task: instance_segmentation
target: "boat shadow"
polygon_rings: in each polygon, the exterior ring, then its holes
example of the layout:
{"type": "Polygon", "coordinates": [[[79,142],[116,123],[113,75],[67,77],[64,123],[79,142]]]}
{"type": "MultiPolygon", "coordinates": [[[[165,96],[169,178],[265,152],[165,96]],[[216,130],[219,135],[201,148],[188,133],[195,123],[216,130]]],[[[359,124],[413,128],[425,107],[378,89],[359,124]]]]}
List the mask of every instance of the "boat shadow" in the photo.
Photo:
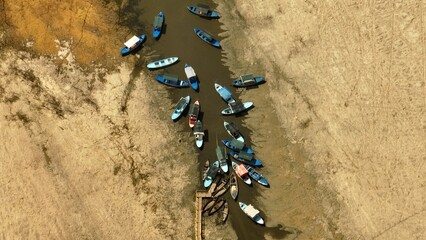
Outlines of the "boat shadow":
{"type": "Polygon", "coordinates": [[[254,106],[253,104],[253,106],[242,112],[235,114],[235,117],[238,118],[243,117],[249,114],[247,113],[256,106],[254,106]]]}
{"type": "Polygon", "coordinates": [[[260,88],[258,87],[266,83],[266,81],[264,81],[262,82],[252,86],[248,86],[244,88],[247,90],[256,89],[260,88]]]}

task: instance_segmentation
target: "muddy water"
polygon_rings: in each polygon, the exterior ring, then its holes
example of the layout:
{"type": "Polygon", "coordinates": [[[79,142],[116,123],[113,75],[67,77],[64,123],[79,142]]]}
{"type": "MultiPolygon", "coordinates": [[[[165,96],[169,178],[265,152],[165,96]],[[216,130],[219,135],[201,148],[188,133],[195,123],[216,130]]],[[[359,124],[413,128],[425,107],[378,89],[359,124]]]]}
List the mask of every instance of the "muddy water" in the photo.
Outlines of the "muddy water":
{"type": "MultiPolygon", "coordinates": [[[[161,1],[155,0],[129,0],[129,7],[121,10],[121,24],[125,24],[136,33],[145,33],[148,37],[144,49],[138,53],[144,55],[148,62],[167,57],[176,56],[180,59],[179,63],[162,70],[151,71],[152,79],[146,79],[154,84],[160,84],[154,79],[155,74],[161,74],[166,72],[178,75],[182,79],[186,79],[184,68],[185,63],[190,64],[194,69],[200,81],[200,91],[196,92],[191,88],[179,89],[163,86],[170,89],[170,94],[174,103],[182,96],[191,95],[191,101],[200,100],[202,116],[206,135],[204,148],[199,152],[199,168],[200,172],[206,158],[213,162],[216,158],[215,149],[221,139],[231,139],[223,127],[223,121],[234,121],[241,127],[241,120],[245,116],[223,116],[219,113],[227,106],[214,89],[214,83],[218,83],[229,88],[233,93],[234,98],[239,98],[235,91],[230,85],[231,77],[228,68],[222,65],[222,50],[209,45],[197,37],[194,33],[193,28],[200,28],[209,32],[219,40],[220,24],[217,20],[210,20],[199,17],[191,13],[186,9],[186,5],[196,5],[198,2],[188,1],[165,0],[161,1]],[[160,40],[154,40],[152,36],[152,24],[154,16],[161,11],[165,14],[165,25],[160,40]]],[[[238,205],[227,192],[225,196],[229,203],[230,215],[227,224],[231,224],[236,232],[239,239],[263,239],[265,233],[278,238],[282,238],[286,235],[284,231],[278,228],[270,228],[258,225],[253,222],[239,209],[238,205]]],[[[250,187],[239,181],[240,191],[238,200],[247,203],[252,203],[257,194],[256,188],[263,187],[256,183],[250,187]]],[[[186,115],[174,124],[184,125],[188,133],[188,137],[193,138],[192,132],[187,123],[188,119],[186,115]]],[[[250,129],[240,128],[247,142],[250,143],[250,129]]],[[[194,179],[194,183],[202,188],[201,179],[194,179]]],[[[140,64],[140,70],[149,71],[145,68],[146,64],[140,64]]],[[[212,7],[216,7],[212,2],[205,2],[212,7]]],[[[256,107],[248,112],[256,111],[256,107]]],[[[267,221],[268,217],[262,214],[267,221]]],[[[270,191],[274,191],[273,187],[270,191]]]]}

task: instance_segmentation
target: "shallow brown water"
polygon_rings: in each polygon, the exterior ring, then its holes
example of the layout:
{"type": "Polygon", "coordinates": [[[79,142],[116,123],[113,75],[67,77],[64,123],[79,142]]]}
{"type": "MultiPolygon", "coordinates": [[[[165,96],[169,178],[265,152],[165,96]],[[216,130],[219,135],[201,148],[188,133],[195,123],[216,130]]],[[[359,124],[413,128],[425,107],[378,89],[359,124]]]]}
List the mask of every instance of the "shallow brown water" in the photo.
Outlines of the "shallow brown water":
{"type": "MultiPolygon", "coordinates": [[[[178,75],[180,79],[186,80],[184,69],[185,63],[191,64],[199,78],[200,88],[199,92],[195,92],[192,88],[180,89],[164,86],[169,89],[174,103],[182,96],[191,95],[191,104],[196,100],[200,101],[202,114],[201,115],[206,134],[204,147],[199,153],[199,172],[207,158],[212,162],[216,160],[215,149],[221,139],[231,139],[223,127],[223,121],[233,121],[239,125],[247,143],[250,143],[250,130],[241,127],[241,119],[245,116],[223,116],[219,113],[228,106],[220,97],[214,89],[214,83],[218,83],[229,88],[233,93],[234,98],[239,98],[231,84],[231,75],[228,68],[222,65],[222,50],[209,45],[203,41],[194,34],[193,28],[199,28],[209,32],[219,40],[218,35],[221,31],[220,24],[217,20],[210,20],[196,16],[186,9],[186,5],[196,5],[197,2],[186,2],[169,0],[165,1],[146,0],[146,1],[131,0],[128,8],[122,10],[121,21],[138,34],[144,33],[148,37],[143,50],[138,53],[147,55],[148,62],[168,57],[177,56],[180,61],[176,64],[165,69],[151,71],[152,79],[146,79],[154,84],[159,84],[155,79],[154,75],[166,72],[178,75]],[[165,24],[160,40],[154,40],[152,36],[152,25],[154,16],[161,11],[165,14],[165,24]]],[[[236,203],[227,192],[225,196],[229,203],[229,209],[231,217],[226,224],[231,224],[236,232],[239,239],[263,239],[266,232],[275,238],[283,238],[287,233],[278,226],[270,228],[258,225],[251,221],[238,207],[238,201],[256,204],[255,199],[257,194],[256,189],[263,187],[255,183],[250,187],[239,180],[240,192],[236,203]]],[[[186,114],[174,124],[184,124],[188,137],[193,138],[192,132],[187,123],[188,119],[186,114]]],[[[143,70],[150,71],[145,67],[147,63],[142,63],[136,71],[143,70]]],[[[201,179],[194,179],[194,183],[202,188],[201,179]]],[[[259,209],[267,224],[269,218],[259,209]]],[[[214,8],[214,2],[205,2],[210,6],[214,8]]],[[[256,111],[256,107],[247,112],[256,111]]],[[[276,191],[272,187],[269,191],[276,191]]]]}

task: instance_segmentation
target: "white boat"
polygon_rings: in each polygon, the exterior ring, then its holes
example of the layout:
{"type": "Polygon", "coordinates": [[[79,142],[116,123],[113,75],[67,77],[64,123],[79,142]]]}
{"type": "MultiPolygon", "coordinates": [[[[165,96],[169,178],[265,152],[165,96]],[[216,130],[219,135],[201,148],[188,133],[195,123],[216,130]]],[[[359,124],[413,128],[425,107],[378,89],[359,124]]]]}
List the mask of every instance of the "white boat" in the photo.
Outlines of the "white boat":
{"type": "Polygon", "coordinates": [[[232,166],[235,172],[240,179],[243,180],[246,184],[251,185],[251,180],[248,174],[248,173],[247,169],[242,165],[244,164],[237,164],[234,162],[232,162],[232,166]]]}
{"type": "Polygon", "coordinates": [[[220,165],[221,168],[224,173],[226,173],[228,172],[228,168],[227,157],[228,156],[225,152],[225,150],[223,146],[217,146],[216,150],[217,160],[219,161],[220,165]]]}
{"type": "Polygon", "coordinates": [[[229,107],[221,111],[222,115],[230,115],[237,114],[244,111],[248,110],[250,108],[254,105],[253,102],[245,102],[243,103],[239,101],[238,101],[227,104],[229,107]]]}
{"type": "Polygon", "coordinates": [[[239,202],[239,205],[243,212],[248,216],[255,222],[261,225],[265,224],[263,218],[258,214],[260,213],[259,210],[255,209],[250,203],[250,205],[244,204],[246,203],[239,202]]]}
{"type": "Polygon", "coordinates": [[[171,57],[167,58],[155,61],[148,64],[147,67],[150,69],[156,69],[165,67],[173,64],[177,62],[178,61],[178,57],[171,57]]]}
{"type": "Polygon", "coordinates": [[[228,104],[236,102],[235,101],[235,100],[232,96],[232,94],[230,90],[225,87],[222,86],[216,83],[215,84],[215,88],[218,93],[222,99],[228,103],[228,104]]]}
{"type": "Polygon", "coordinates": [[[202,122],[199,120],[198,119],[194,127],[194,133],[196,145],[199,148],[201,148],[203,144],[204,132],[202,122]]]}
{"type": "Polygon", "coordinates": [[[228,123],[229,122],[224,121],[224,126],[226,130],[233,138],[238,140],[244,143],[244,139],[239,130],[237,126],[232,122],[228,123]]]}

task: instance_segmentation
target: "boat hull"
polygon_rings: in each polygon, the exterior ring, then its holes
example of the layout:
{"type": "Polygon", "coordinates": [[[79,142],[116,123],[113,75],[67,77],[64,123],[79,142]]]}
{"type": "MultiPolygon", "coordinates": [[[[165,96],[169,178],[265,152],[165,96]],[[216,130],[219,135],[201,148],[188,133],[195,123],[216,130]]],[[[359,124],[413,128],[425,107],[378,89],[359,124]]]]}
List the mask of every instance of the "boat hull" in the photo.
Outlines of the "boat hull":
{"type": "Polygon", "coordinates": [[[246,207],[248,207],[248,205],[244,203],[240,202],[239,203],[240,209],[251,219],[258,224],[263,225],[264,225],[264,221],[262,217],[258,214],[257,215],[253,217],[249,216],[249,215],[245,210],[246,207]]]}
{"type": "Polygon", "coordinates": [[[234,111],[229,107],[223,110],[222,110],[221,114],[224,115],[232,115],[236,114],[249,110],[254,105],[253,102],[244,102],[243,104],[244,108],[243,110],[235,112],[236,111],[234,111]]]}
{"type": "Polygon", "coordinates": [[[140,39],[138,43],[136,43],[134,47],[130,48],[126,47],[122,48],[122,50],[120,52],[122,56],[125,56],[136,50],[146,39],[146,35],[144,34],[142,35],[137,37],[140,39]]]}
{"type": "Polygon", "coordinates": [[[197,12],[197,7],[195,6],[187,6],[187,9],[192,13],[197,15],[201,17],[208,18],[220,18],[219,14],[215,11],[211,10],[206,14],[201,14],[198,10],[197,12]]]}
{"type": "MultiPolygon", "coordinates": [[[[234,151],[239,152],[240,150],[241,149],[239,149],[232,145],[230,140],[222,140],[222,142],[225,146],[234,151]]],[[[244,146],[241,150],[244,151],[250,154],[254,154],[254,151],[250,148],[249,148],[246,146],[244,146]]]]}
{"type": "Polygon", "coordinates": [[[258,77],[254,77],[254,81],[249,83],[245,83],[241,80],[236,80],[231,83],[232,86],[237,87],[249,87],[258,85],[264,83],[264,78],[260,76],[256,76],[258,77]]]}
{"type": "Polygon", "coordinates": [[[185,73],[190,84],[192,88],[196,91],[198,91],[199,87],[198,83],[198,79],[193,68],[188,64],[185,64],[185,69],[184,67],[185,73]]]}
{"type": "Polygon", "coordinates": [[[180,59],[177,57],[170,57],[168,58],[162,59],[152,62],[148,64],[147,63],[147,68],[152,69],[158,69],[162,68],[167,67],[176,63],[180,59]]]}
{"type": "MultiPolygon", "coordinates": [[[[236,174],[242,181],[248,185],[251,185],[252,181],[251,181],[250,177],[246,176],[245,177],[241,176],[236,173],[236,174]]],[[[237,164],[233,162],[232,161],[232,166],[235,172],[236,172],[236,168],[237,164]]]]}
{"type": "Polygon", "coordinates": [[[242,135],[240,134],[242,133],[237,132],[235,136],[229,129],[230,127],[230,123],[227,123],[229,122],[224,121],[224,126],[229,135],[235,139],[240,140],[238,141],[244,142],[244,139],[242,135]]]}
{"type": "Polygon", "coordinates": [[[156,16],[159,16],[161,19],[161,24],[158,26],[154,26],[153,33],[153,37],[156,39],[158,39],[160,36],[162,32],[162,28],[164,23],[164,18],[165,18],[163,13],[161,12],[156,16]]]}
{"type": "Polygon", "coordinates": [[[157,75],[156,78],[157,81],[168,86],[180,88],[185,88],[189,86],[189,84],[185,81],[178,80],[176,83],[168,81],[165,79],[164,79],[163,75],[157,75]]]}
{"type": "Polygon", "coordinates": [[[232,96],[232,94],[230,90],[225,87],[222,86],[216,83],[215,84],[215,89],[222,99],[229,104],[235,102],[235,100],[232,96]]]}
{"type": "Polygon", "coordinates": [[[255,167],[259,167],[263,166],[263,164],[260,160],[253,158],[251,160],[247,160],[236,157],[238,156],[238,153],[236,152],[231,152],[228,154],[236,160],[242,163],[250,165],[255,167]]]}
{"type": "Polygon", "coordinates": [[[204,31],[200,29],[194,28],[194,31],[197,36],[204,41],[209,44],[215,47],[219,48],[221,47],[220,42],[215,39],[212,38],[210,42],[207,37],[205,35],[204,31]]]}
{"type": "Polygon", "coordinates": [[[185,98],[181,98],[177,104],[176,105],[174,112],[173,112],[171,117],[174,121],[178,119],[182,114],[188,105],[190,101],[190,96],[186,96],[185,98]],[[185,102],[182,102],[182,106],[180,107],[178,107],[180,103],[181,100],[185,102]]]}

